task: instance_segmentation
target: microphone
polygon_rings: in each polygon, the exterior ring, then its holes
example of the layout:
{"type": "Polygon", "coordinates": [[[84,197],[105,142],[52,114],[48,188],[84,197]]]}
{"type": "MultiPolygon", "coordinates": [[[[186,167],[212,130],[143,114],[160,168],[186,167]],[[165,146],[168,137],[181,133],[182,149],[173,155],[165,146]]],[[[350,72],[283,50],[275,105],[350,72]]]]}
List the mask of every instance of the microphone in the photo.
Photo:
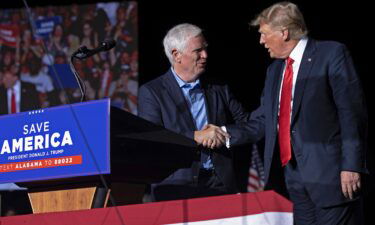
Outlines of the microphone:
{"type": "Polygon", "coordinates": [[[112,40],[104,40],[104,41],[100,43],[100,46],[94,49],[89,49],[85,46],[82,46],[71,55],[70,62],[70,67],[76,79],[79,88],[81,93],[81,103],[85,98],[86,88],[84,83],[83,81],[78,74],[74,66],[74,58],[81,60],[89,57],[93,55],[102,51],[107,51],[111,49],[116,45],[116,41],[112,40]]]}
{"type": "Polygon", "coordinates": [[[81,46],[77,51],[73,53],[72,57],[76,58],[81,60],[89,57],[93,55],[103,51],[107,51],[111,49],[116,46],[116,41],[114,40],[103,40],[98,47],[93,49],[89,49],[85,46],[81,46]]]}

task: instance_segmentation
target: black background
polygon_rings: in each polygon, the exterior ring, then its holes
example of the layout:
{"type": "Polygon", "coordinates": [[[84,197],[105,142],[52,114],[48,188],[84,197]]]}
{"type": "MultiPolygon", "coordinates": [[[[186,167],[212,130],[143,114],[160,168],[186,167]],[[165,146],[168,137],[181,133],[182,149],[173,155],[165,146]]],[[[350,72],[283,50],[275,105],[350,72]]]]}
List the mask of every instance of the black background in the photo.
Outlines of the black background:
{"type": "MultiPolygon", "coordinates": [[[[265,0],[219,1],[165,1],[138,1],[139,23],[139,79],[142,84],[164,73],[170,66],[163,52],[162,40],[168,29],[177,24],[186,22],[195,24],[204,29],[204,33],[209,44],[208,50],[209,55],[208,76],[218,78],[228,83],[236,96],[248,110],[252,110],[258,105],[267,66],[271,61],[263,47],[259,45],[259,36],[256,29],[250,29],[248,24],[256,14],[276,1],[265,0]]],[[[367,100],[369,120],[369,145],[368,158],[370,171],[374,171],[373,167],[373,142],[374,136],[372,120],[374,101],[370,99],[371,78],[375,73],[371,65],[374,55],[373,47],[374,39],[373,33],[374,26],[373,9],[370,5],[370,1],[334,1],[324,0],[304,1],[295,1],[304,15],[310,36],[319,40],[335,40],[346,44],[352,54],[355,65],[362,81],[367,100]]],[[[70,0],[56,1],[38,0],[40,1],[28,1],[30,6],[40,6],[53,4],[64,5],[75,3],[81,4],[98,2],[88,0],[74,1],[70,0]]],[[[16,8],[23,7],[22,0],[1,2],[1,8],[16,8]]],[[[372,180],[369,194],[366,200],[367,212],[374,201],[374,185],[372,180]]],[[[367,224],[371,223],[368,215],[367,224]]]]}

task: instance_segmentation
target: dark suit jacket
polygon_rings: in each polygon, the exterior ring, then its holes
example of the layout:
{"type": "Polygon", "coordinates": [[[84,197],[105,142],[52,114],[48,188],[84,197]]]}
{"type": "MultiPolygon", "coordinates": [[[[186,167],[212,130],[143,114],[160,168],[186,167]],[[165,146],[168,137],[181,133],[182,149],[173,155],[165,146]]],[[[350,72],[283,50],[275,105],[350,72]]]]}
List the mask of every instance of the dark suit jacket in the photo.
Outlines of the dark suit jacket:
{"type": "MultiPolygon", "coordinates": [[[[301,174],[302,180],[315,204],[322,207],[335,205],[347,201],[342,194],[340,181],[340,172],[344,170],[366,173],[365,156],[365,146],[367,135],[367,116],[364,97],[361,86],[350,55],[347,49],[343,44],[328,41],[322,42],[309,39],[300,65],[294,94],[291,123],[291,141],[293,152],[301,174]]],[[[278,132],[278,112],[280,84],[285,60],[275,60],[268,68],[260,107],[252,113],[250,122],[245,125],[237,126],[227,126],[233,144],[249,141],[256,141],[265,136],[265,175],[266,181],[270,181],[270,172],[273,159],[279,154],[277,138],[278,132]]]]}
{"type": "MultiPolygon", "coordinates": [[[[40,108],[39,100],[37,90],[36,92],[35,85],[34,85],[30,83],[21,81],[21,101],[20,110],[21,112],[26,111],[34,110],[40,108]]],[[[8,110],[7,89],[2,86],[0,86],[0,115],[3,114],[8,114],[8,110]]]]}
{"type": "MultiPolygon", "coordinates": [[[[140,89],[138,95],[138,112],[139,116],[156,124],[163,126],[168,129],[192,139],[194,138],[194,132],[196,129],[194,121],[182,92],[170,69],[167,73],[143,85],[140,89]]],[[[249,114],[244,111],[242,107],[229,90],[227,86],[215,84],[205,81],[202,77],[201,84],[205,95],[208,123],[214,124],[218,126],[222,126],[231,123],[249,120],[249,114]]],[[[216,171],[229,192],[235,192],[236,188],[233,170],[231,150],[224,147],[213,151],[212,159],[216,171]]],[[[200,162],[195,162],[191,168],[184,169],[180,169],[163,181],[160,185],[168,184],[191,185],[196,184],[200,166],[200,162]]]]}

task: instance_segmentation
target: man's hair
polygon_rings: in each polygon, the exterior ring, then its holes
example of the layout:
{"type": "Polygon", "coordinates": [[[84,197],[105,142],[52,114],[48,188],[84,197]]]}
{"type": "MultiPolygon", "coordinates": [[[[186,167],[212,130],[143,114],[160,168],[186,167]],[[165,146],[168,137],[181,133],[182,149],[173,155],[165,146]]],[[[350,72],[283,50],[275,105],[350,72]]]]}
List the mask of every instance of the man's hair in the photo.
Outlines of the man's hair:
{"type": "Polygon", "coordinates": [[[172,53],[172,50],[175,49],[180,52],[183,52],[185,49],[188,41],[192,38],[198,36],[202,34],[202,29],[193,24],[183,23],[185,24],[180,24],[175,26],[169,30],[164,38],[163,42],[164,48],[165,53],[169,60],[172,65],[173,65],[174,61],[172,53]]]}
{"type": "Polygon", "coordinates": [[[262,23],[269,25],[273,28],[277,28],[288,29],[290,39],[300,39],[308,33],[304,18],[301,12],[298,7],[294,4],[290,2],[279,2],[265,9],[258,15],[256,17],[250,24],[252,26],[258,26],[262,23]]]}

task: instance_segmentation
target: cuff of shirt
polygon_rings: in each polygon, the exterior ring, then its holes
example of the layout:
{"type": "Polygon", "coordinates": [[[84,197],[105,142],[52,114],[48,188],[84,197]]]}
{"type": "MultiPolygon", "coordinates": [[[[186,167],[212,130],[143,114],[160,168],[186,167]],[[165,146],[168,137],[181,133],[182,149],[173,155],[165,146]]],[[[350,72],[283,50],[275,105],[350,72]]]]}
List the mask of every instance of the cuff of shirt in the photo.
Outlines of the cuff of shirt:
{"type": "MultiPolygon", "coordinates": [[[[228,149],[230,148],[230,138],[226,138],[226,143],[225,144],[228,149]]],[[[227,130],[225,126],[221,126],[221,129],[225,132],[227,132],[227,130]]]]}

